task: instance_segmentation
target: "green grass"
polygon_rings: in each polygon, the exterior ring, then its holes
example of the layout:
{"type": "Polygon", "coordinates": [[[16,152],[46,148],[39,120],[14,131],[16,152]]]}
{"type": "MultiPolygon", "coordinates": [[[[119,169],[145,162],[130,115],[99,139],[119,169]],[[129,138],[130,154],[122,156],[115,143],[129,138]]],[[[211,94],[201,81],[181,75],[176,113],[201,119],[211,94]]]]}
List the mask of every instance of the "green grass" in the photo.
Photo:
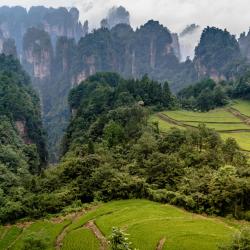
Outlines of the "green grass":
{"type": "MultiPolygon", "coordinates": [[[[250,151],[250,132],[244,131],[245,130],[250,130],[250,125],[248,125],[243,122],[237,117],[228,111],[224,109],[216,109],[209,112],[195,112],[183,110],[171,111],[162,112],[162,113],[179,122],[185,125],[189,125],[195,127],[197,127],[200,123],[204,123],[209,128],[214,129],[220,132],[220,134],[224,140],[230,137],[235,139],[239,145],[241,149],[246,151],[250,151]],[[236,131],[233,133],[228,133],[225,131],[236,131]]],[[[250,116],[250,101],[237,100],[233,107],[238,109],[241,112],[247,115],[248,113],[250,116]]],[[[158,121],[160,131],[167,132],[171,128],[171,124],[155,115],[150,117],[150,121],[158,121]]],[[[176,127],[184,128],[176,125],[172,125],[176,127]]]]}
{"type": "Polygon", "coordinates": [[[51,221],[43,220],[35,222],[25,229],[23,231],[21,235],[11,249],[12,250],[18,250],[22,249],[24,240],[30,236],[34,236],[37,238],[44,240],[47,244],[48,245],[47,249],[50,250],[54,249],[56,239],[59,234],[63,229],[63,228],[70,222],[66,220],[61,223],[55,223],[51,221]]]}
{"type": "Polygon", "coordinates": [[[7,249],[7,247],[9,247],[17,238],[22,232],[22,229],[16,226],[11,226],[13,227],[7,228],[4,229],[8,231],[3,235],[2,234],[3,238],[1,236],[0,245],[0,249],[3,250],[7,249]]]}
{"type": "Polygon", "coordinates": [[[0,240],[1,240],[5,233],[7,229],[7,227],[0,226],[0,240]]]}
{"type": "Polygon", "coordinates": [[[149,122],[150,123],[158,122],[159,127],[160,131],[165,132],[169,131],[172,128],[176,128],[183,129],[183,127],[173,124],[169,123],[168,122],[163,120],[156,115],[152,115],[151,117],[150,115],[149,122]]]}
{"type": "Polygon", "coordinates": [[[207,112],[195,112],[183,110],[171,111],[162,112],[171,118],[175,120],[181,121],[185,121],[202,122],[231,122],[242,123],[242,121],[229,112],[223,109],[217,109],[207,112]]]}
{"type": "Polygon", "coordinates": [[[245,150],[250,151],[250,132],[245,132],[247,133],[243,132],[245,133],[221,133],[222,138],[225,139],[230,138],[230,137],[235,139],[239,145],[241,149],[245,150]]]}
{"type": "Polygon", "coordinates": [[[89,229],[85,228],[79,228],[79,229],[72,231],[68,234],[67,235],[64,240],[62,250],[94,250],[99,249],[99,243],[97,239],[94,235],[89,229]]]}
{"type": "Polygon", "coordinates": [[[95,210],[90,212],[71,225],[71,229],[80,227],[85,224],[88,220],[95,220],[97,225],[103,233],[106,236],[110,235],[113,226],[117,226],[123,229],[130,235],[129,238],[132,242],[134,247],[145,250],[152,250],[156,248],[158,241],[164,237],[166,237],[166,245],[164,249],[203,250],[217,249],[218,244],[229,241],[230,237],[234,233],[236,229],[228,225],[221,220],[218,219],[208,218],[192,214],[172,206],[166,205],[144,200],[130,200],[126,201],[118,201],[105,204],[95,210]]]}
{"type": "Polygon", "coordinates": [[[244,100],[236,100],[232,106],[233,108],[238,110],[241,113],[245,115],[250,117],[250,101],[244,100]]]}
{"type": "Polygon", "coordinates": [[[99,243],[93,233],[88,229],[83,227],[89,220],[94,220],[96,224],[104,235],[108,237],[111,233],[113,226],[118,226],[129,234],[129,238],[135,248],[142,250],[154,250],[161,239],[166,238],[164,250],[215,250],[219,244],[229,242],[233,233],[241,227],[241,223],[235,221],[231,222],[229,219],[211,218],[193,214],[172,206],[144,200],[126,200],[124,201],[115,201],[100,205],[77,219],[70,224],[68,220],[59,223],[43,220],[35,222],[23,230],[14,226],[10,228],[4,239],[0,241],[0,249],[5,250],[11,243],[16,242],[10,250],[18,250],[22,249],[24,239],[31,235],[35,235],[45,240],[48,244],[48,250],[55,249],[55,242],[58,235],[62,232],[63,228],[67,227],[67,233],[63,241],[63,246],[62,250],[99,250],[99,243]]]}
{"type": "MultiPolygon", "coordinates": [[[[239,124],[233,124],[215,123],[210,123],[202,122],[207,125],[205,126],[212,129],[215,129],[217,131],[225,131],[230,130],[228,131],[235,130],[249,130],[250,132],[250,126],[246,124],[243,123],[239,124]]],[[[197,126],[201,123],[197,122],[182,122],[185,124],[192,126],[199,127],[197,126]]]]}

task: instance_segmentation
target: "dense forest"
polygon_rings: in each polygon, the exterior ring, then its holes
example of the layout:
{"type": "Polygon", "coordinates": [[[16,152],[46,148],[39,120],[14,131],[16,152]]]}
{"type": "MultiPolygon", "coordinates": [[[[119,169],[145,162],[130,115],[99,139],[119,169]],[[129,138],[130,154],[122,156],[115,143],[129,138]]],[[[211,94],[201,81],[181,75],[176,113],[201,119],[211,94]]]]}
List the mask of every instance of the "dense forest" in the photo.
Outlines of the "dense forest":
{"type": "Polygon", "coordinates": [[[148,124],[148,116],[151,112],[164,109],[174,109],[179,101],[171,94],[167,81],[163,85],[151,80],[146,76],[139,80],[126,80],[114,73],[99,73],[92,76],[71,91],[69,101],[72,118],[65,135],[62,146],[63,155],[59,165],[42,171],[42,175],[33,175],[32,171],[22,172],[13,170],[14,166],[1,160],[4,172],[1,184],[2,195],[0,216],[1,222],[12,221],[26,216],[35,218],[43,216],[48,213],[57,213],[69,206],[74,206],[80,202],[90,202],[96,200],[107,201],[115,199],[146,198],[156,201],[165,202],[183,207],[195,212],[222,215],[230,214],[237,218],[246,218],[250,206],[248,196],[250,189],[249,183],[250,169],[246,156],[240,150],[234,138],[223,141],[215,131],[200,125],[198,129],[188,130],[171,129],[168,133],[159,133],[158,123],[148,124]],[[21,178],[24,173],[27,178],[21,178]]]}

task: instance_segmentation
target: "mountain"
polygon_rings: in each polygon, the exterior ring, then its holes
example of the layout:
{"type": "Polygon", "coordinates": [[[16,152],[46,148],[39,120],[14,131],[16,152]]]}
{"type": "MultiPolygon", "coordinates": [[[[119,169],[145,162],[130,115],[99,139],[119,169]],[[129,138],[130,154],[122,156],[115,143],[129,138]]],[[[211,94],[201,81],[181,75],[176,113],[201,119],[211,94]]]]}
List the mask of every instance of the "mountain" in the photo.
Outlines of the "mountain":
{"type": "Polygon", "coordinates": [[[130,13],[122,6],[118,6],[120,7],[113,7],[110,9],[106,18],[102,19],[101,23],[100,23],[102,28],[106,28],[111,29],[117,25],[120,24],[125,24],[130,25],[130,13]]]}
{"type": "Polygon", "coordinates": [[[249,62],[250,58],[250,29],[249,32],[247,34],[244,32],[241,34],[239,40],[238,40],[240,48],[242,55],[242,56],[246,57],[249,62]]]}
{"type": "Polygon", "coordinates": [[[40,97],[44,124],[48,132],[50,159],[53,162],[57,161],[59,156],[60,141],[68,123],[70,113],[67,103],[67,97],[71,89],[79,84],[90,76],[98,72],[116,72],[125,78],[140,78],[145,75],[155,80],[163,82],[168,81],[172,91],[177,92],[195,82],[204,78],[211,77],[217,82],[221,80],[233,80],[247,70],[248,65],[243,56],[243,36],[239,42],[228,32],[212,27],[205,28],[195,51],[194,59],[191,51],[199,36],[201,29],[198,25],[193,24],[186,27],[180,35],[173,33],[157,21],[151,20],[135,30],[130,26],[130,13],[123,7],[113,7],[108,13],[107,17],[102,21],[101,28],[88,32],[88,21],[83,24],[79,21],[79,11],[75,8],[68,9],[64,8],[47,8],[41,7],[32,7],[29,11],[20,7],[0,7],[0,50],[5,53],[21,59],[22,65],[31,77],[33,85],[40,97]],[[191,58],[183,58],[191,54],[191,58]]]}
{"type": "Polygon", "coordinates": [[[23,39],[24,35],[28,29],[33,27],[41,29],[45,31],[50,35],[54,47],[56,42],[57,37],[66,36],[78,40],[88,32],[88,24],[87,22],[83,24],[79,21],[79,12],[76,8],[72,8],[69,10],[63,7],[59,8],[47,8],[43,6],[37,6],[31,7],[28,11],[24,8],[19,6],[13,7],[9,7],[5,6],[0,8],[0,29],[2,33],[1,40],[0,44],[6,39],[12,38],[15,42],[19,56],[22,54],[23,43],[23,39]]]}
{"type": "Polygon", "coordinates": [[[194,63],[199,76],[199,78],[209,77],[217,81],[231,79],[234,77],[237,70],[238,64],[242,59],[239,45],[235,37],[226,30],[222,30],[214,27],[208,27],[203,30],[199,43],[195,50],[195,54],[194,63]]]}
{"type": "Polygon", "coordinates": [[[59,152],[59,138],[60,138],[69,118],[69,113],[67,105],[67,97],[70,89],[97,72],[118,72],[124,77],[128,78],[132,77],[139,78],[146,74],[157,80],[169,80],[170,84],[173,89],[178,89],[182,86],[197,79],[194,67],[191,61],[183,63],[179,63],[180,52],[178,40],[178,36],[172,33],[165,27],[158,22],[152,20],[134,31],[128,24],[118,24],[113,29],[101,28],[90,33],[81,38],[78,42],[74,39],[67,37],[58,37],[55,48],[48,32],[38,28],[32,28],[28,29],[24,36],[23,45],[23,66],[32,77],[34,85],[38,91],[42,101],[44,120],[50,138],[49,143],[54,150],[50,150],[52,159],[57,159],[59,152]]]}

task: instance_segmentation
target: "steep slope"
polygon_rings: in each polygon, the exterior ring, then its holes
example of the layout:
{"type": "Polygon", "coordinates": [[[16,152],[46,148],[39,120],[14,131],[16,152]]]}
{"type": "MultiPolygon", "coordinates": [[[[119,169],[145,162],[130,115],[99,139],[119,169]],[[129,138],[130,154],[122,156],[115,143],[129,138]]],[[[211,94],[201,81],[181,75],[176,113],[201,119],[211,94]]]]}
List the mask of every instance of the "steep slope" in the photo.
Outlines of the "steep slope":
{"type": "Polygon", "coordinates": [[[236,36],[231,35],[228,31],[219,29],[214,27],[207,27],[202,33],[199,45],[195,48],[195,55],[194,62],[198,73],[200,78],[209,77],[216,81],[224,80],[229,79],[234,77],[237,70],[238,65],[241,59],[241,55],[239,45],[235,37],[236,36]]]}
{"type": "Polygon", "coordinates": [[[32,175],[40,174],[47,164],[47,153],[45,141],[45,134],[42,125],[39,98],[32,88],[30,79],[21,67],[19,62],[10,56],[0,55],[0,222],[10,221],[25,215],[27,211],[24,204],[32,201],[31,189],[33,193],[32,175]]]}
{"type": "MultiPolygon", "coordinates": [[[[0,105],[0,114],[5,122],[9,121],[10,128],[13,133],[16,131],[16,136],[19,137],[19,141],[28,145],[34,145],[39,154],[40,162],[40,166],[45,166],[47,159],[47,155],[41,119],[39,99],[32,89],[30,79],[20,66],[19,62],[11,57],[3,55],[0,55],[0,70],[1,82],[0,86],[1,90],[0,105]]],[[[35,173],[38,170],[34,170],[35,173]]]]}

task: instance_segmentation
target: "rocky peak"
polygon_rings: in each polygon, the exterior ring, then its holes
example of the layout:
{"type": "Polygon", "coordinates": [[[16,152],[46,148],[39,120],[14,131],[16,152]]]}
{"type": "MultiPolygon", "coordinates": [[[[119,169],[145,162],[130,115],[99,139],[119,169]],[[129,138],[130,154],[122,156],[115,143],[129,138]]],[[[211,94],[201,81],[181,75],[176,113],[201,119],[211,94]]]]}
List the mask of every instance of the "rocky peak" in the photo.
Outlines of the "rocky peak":
{"type": "Polygon", "coordinates": [[[122,6],[117,7],[113,6],[109,11],[107,17],[102,20],[101,23],[101,27],[104,28],[112,29],[114,27],[119,24],[125,24],[130,25],[130,13],[122,6]]]}
{"type": "Polygon", "coordinates": [[[48,79],[51,75],[51,69],[53,57],[53,51],[51,41],[48,33],[42,30],[35,28],[30,28],[24,36],[23,47],[24,54],[23,57],[23,64],[25,69],[29,72],[31,76],[40,80],[48,79]]]}
{"type": "Polygon", "coordinates": [[[247,34],[244,32],[241,34],[239,40],[238,40],[242,56],[246,57],[249,62],[250,60],[250,29],[249,32],[247,34]]]}
{"type": "Polygon", "coordinates": [[[222,30],[214,27],[208,27],[203,30],[201,38],[199,44],[195,50],[195,55],[194,62],[200,77],[210,77],[215,79],[213,80],[227,79],[229,74],[232,69],[232,64],[241,58],[240,50],[239,45],[235,37],[226,30],[222,30]]]}

